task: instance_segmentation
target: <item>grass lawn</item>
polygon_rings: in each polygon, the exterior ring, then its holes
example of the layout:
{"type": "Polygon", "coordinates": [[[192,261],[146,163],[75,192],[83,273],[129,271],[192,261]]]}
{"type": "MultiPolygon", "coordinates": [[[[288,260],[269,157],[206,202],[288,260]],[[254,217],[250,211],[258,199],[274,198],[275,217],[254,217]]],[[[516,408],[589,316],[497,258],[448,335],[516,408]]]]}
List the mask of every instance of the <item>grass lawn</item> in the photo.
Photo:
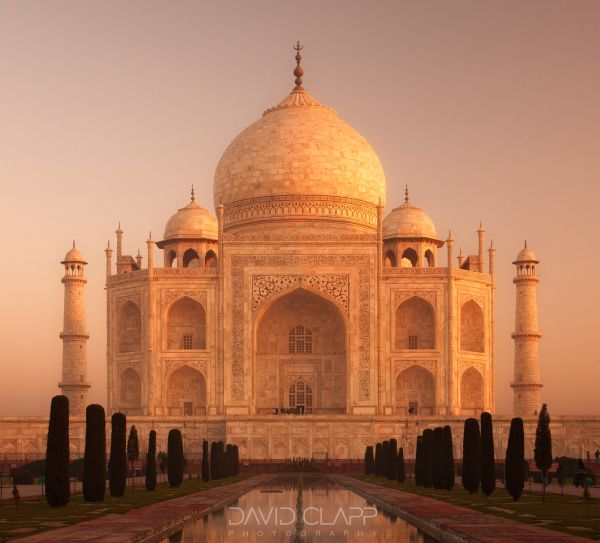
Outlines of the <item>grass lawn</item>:
{"type": "Polygon", "coordinates": [[[543,505],[541,494],[525,491],[519,500],[515,502],[503,487],[497,488],[488,498],[481,492],[470,494],[457,484],[452,491],[429,489],[416,486],[413,479],[408,480],[402,484],[381,477],[357,475],[355,477],[364,481],[401,490],[467,507],[485,513],[490,513],[522,522],[536,525],[583,537],[600,540],[600,499],[584,501],[582,497],[552,494],[547,494],[543,505]]]}
{"type": "Polygon", "coordinates": [[[123,497],[117,498],[111,497],[107,489],[104,502],[85,503],[81,494],[71,495],[71,500],[67,506],[54,508],[49,506],[44,498],[23,500],[17,508],[13,502],[3,502],[0,506],[0,542],[15,538],[34,534],[39,532],[77,523],[111,514],[119,514],[158,502],[205,490],[214,487],[231,484],[246,478],[248,476],[239,476],[207,482],[195,479],[184,480],[180,488],[170,488],[167,483],[159,483],[153,492],[147,491],[144,486],[139,484],[133,491],[129,485],[123,497]]]}

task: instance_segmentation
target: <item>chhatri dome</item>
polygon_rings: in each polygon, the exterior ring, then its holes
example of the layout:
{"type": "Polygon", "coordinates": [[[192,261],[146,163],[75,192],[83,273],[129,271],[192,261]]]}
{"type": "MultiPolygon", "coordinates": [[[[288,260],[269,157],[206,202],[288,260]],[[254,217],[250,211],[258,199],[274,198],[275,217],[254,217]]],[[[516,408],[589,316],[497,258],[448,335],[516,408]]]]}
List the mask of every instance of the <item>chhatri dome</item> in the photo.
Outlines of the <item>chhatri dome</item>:
{"type": "Polygon", "coordinates": [[[393,209],[385,218],[383,222],[383,239],[400,238],[424,238],[437,240],[437,234],[435,226],[432,220],[422,209],[411,204],[409,200],[407,187],[405,194],[405,200],[403,204],[393,209]]]}
{"type": "Polygon", "coordinates": [[[367,140],[353,128],[338,117],[334,110],[320,103],[303,88],[300,49],[299,43],[296,47],[296,85],[290,94],[277,105],[266,110],[262,117],[239,134],[225,150],[216,169],[214,181],[214,202],[216,207],[246,200],[296,196],[309,197],[341,197],[377,205],[385,205],[386,188],[384,171],[377,155],[367,140]]]}
{"type": "Polygon", "coordinates": [[[216,240],[218,235],[217,219],[205,209],[198,205],[195,200],[194,189],[192,185],[190,203],[177,211],[168,221],[165,228],[163,241],[181,239],[205,239],[216,240]]]}

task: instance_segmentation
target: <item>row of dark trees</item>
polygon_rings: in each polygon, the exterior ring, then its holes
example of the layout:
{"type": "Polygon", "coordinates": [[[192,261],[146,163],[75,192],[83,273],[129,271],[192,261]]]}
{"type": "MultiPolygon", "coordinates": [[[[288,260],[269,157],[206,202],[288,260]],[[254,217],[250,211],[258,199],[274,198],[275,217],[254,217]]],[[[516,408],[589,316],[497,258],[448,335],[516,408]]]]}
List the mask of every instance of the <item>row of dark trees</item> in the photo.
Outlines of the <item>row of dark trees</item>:
{"type": "MultiPolygon", "coordinates": [[[[467,492],[474,493],[480,489],[487,497],[495,490],[496,474],[492,417],[490,413],[483,412],[479,421],[474,418],[466,419],[464,425],[462,467],[462,484],[467,492]]],[[[455,479],[455,466],[453,454],[453,440],[450,426],[424,430],[421,436],[417,436],[415,467],[415,483],[420,486],[452,490],[455,479]]],[[[524,432],[523,420],[517,416],[511,420],[505,463],[505,487],[514,500],[518,500],[523,491],[528,465],[525,461],[524,432]]],[[[405,476],[404,460],[402,447],[397,454],[397,440],[391,439],[382,443],[377,443],[374,456],[372,446],[366,447],[364,465],[366,475],[373,474],[403,483],[405,476]]],[[[546,403],[540,412],[537,426],[534,455],[536,465],[542,473],[545,493],[546,475],[552,464],[550,421],[546,403]]]]}
{"type": "MultiPolygon", "coordinates": [[[[69,470],[69,404],[67,396],[59,395],[52,398],[48,435],[45,468],[46,500],[53,507],[65,505],[70,501],[69,470]]],[[[89,502],[103,501],[105,495],[106,479],[106,449],[105,412],[103,406],[92,404],[86,407],[86,428],[82,478],[84,499],[89,502]]],[[[109,491],[111,496],[120,497],[125,493],[128,461],[132,463],[139,459],[139,443],[136,427],[132,426],[126,443],[126,416],[122,413],[114,413],[111,419],[111,436],[110,459],[108,465],[109,491]]],[[[239,475],[239,451],[236,445],[212,442],[209,457],[208,442],[203,440],[202,477],[204,481],[239,475]]],[[[178,429],[171,429],[168,435],[168,447],[166,459],[169,486],[178,487],[182,484],[185,462],[182,434],[178,429]]],[[[153,429],[149,434],[148,448],[146,459],[145,488],[150,491],[155,490],[157,481],[156,446],[156,433],[153,429]]],[[[132,487],[134,482],[132,469],[132,487]]]]}
{"type": "Polygon", "coordinates": [[[424,430],[422,435],[417,437],[415,467],[415,483],[426,488],[431,488],[452,490],[454,484],[455,472],[452,435],[450,426],[424,430]]]}
{"type": "Polygon", "coordinates": [[[392,438],[390,440],[386,440],[381,443],[377,443],[375,449],[375,455],[372,446],[367,446],[365,450],[364,467],[366,475],[374,474],[377,476],[384,476],[389,480],[396,480],[400,483],[405,482],[405,471],[404,452],[402,447],[398,448],[396,439],[392,438]]]}

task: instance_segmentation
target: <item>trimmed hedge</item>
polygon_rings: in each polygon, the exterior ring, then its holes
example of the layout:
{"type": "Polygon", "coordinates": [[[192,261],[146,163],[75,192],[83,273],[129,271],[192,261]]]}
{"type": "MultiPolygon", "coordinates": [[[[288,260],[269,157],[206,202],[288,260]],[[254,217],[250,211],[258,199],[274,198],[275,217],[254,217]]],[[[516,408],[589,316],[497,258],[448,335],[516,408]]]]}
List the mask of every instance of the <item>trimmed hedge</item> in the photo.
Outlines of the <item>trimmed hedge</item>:
{"type": "Polygon", "coordinates": [[[63,395],[57,395],[52,398],[48,431],[45,467],[45,488],[46,500],[51,507],[64,506],[70,501],[69,469],[69,402],[67,397],[63,395]]]}
{"type": "Polygon", "coordinates": [[[96,404],[87,405],[86,412],[86,424],[85,447],[82,478],[83,484],[83,494],[85,501],[91,502],[104,501],[106,481],[106,444],[105,421],[105,412],[103,406],[96,404]]]}
{"type": "Polygon", "coordinates": [[[156,432],[152,429],[149,434],[148,450],[146,457],[146,465],[145,486],[148,491],[152,491],[156,488],[157,480],[156,448],[156,432]]]}
{"type": "Polygon", "coordinates": [[[119,412],[113,414],[111,418],[111,438],[110,457],[108,466],[109,470],[109,487],[110,495],[114,497],[120,497],[124,494],[126,485],[127,469],[126,442],[125,443],[126,433],[126,418],[125,414],[119,412]]]}
{"type": "Polygon", "coordinates": [[[171,487],[179,487],[183,481],[184,463],[183,444],[181,432],[177,429],[170,429],[168,436],[167,467],[168,480],[171,487]]]}

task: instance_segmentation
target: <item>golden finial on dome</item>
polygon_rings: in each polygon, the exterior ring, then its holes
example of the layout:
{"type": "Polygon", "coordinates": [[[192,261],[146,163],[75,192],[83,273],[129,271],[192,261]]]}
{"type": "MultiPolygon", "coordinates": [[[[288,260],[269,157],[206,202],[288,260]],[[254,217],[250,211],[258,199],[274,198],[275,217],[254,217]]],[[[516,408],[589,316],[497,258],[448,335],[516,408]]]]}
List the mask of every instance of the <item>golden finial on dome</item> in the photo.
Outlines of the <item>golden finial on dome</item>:
{"type": "Polygon", "coordinates": [[[409,197],[408,186],[406,183],[405,188],[405,204],[408,204],[409,202],[409,197]]]}
{"type": "Polygon", "coordinates": [[[73,246],[72,244],[73,248],[75,248],[76,244],[75,245],[75,241],[73,238],[73,246]]]}
{"type": "Polygon", "coordinates": [[[195,197],[194,186],[192,183],[191,188],[191,202],[193,202],[195,201],[195,197]]]}
{"type": "Polygon", "coordinates": [[[302,57],[300,53],[303,47],[298,40],[297,43],[293,48],[296,52],[295,58],[297,65],[293,72],[295,78],[295,86],[294,90],[304,90],[302,84],[302,77],[304,72],[300,64],[302,57]]]}

